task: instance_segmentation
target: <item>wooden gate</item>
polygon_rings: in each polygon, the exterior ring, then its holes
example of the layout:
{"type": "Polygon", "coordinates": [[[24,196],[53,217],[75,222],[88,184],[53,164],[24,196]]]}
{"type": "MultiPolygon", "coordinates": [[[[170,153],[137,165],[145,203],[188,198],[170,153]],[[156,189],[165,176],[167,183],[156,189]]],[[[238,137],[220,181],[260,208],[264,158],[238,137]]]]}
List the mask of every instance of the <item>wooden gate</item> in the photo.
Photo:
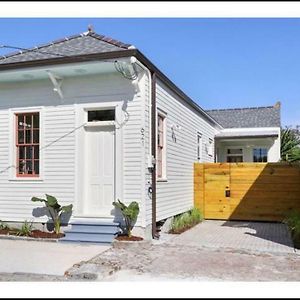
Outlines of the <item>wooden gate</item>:
{"type": "Polygon", "coordinates": [[[196,163],[194,167],[194,196],[195,206],[199,208],[203,213],[205,219],[236,220],[269,221],[282,221],[290,211],[294,209],[300,211],[300,164],[272,163],[206,163],[204,164],[196,163]]]}

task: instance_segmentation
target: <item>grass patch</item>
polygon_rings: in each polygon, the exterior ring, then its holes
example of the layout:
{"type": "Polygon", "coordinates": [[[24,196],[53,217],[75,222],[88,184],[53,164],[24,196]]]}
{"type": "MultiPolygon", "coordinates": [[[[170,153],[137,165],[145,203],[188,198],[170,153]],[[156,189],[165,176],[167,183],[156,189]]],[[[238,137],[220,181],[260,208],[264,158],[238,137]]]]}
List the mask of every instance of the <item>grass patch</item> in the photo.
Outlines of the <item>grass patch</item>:
{"type": "Polygon", "coordinates": [[[198,208],[194,208],[182,214],[175,216],[172,221],[171,226],[169,233],[175,234],[179,234],[191,228],[199,223],[203,220],[203,216],[201,212],[198,208]]]}
{"type": "Polygon", "coordinates": [[[291,212],[284,221],[285,225],[286,223],[289,229],[290,230],[294,245],[295,248],[300,249],[300,212],[296,211],[291,212]]]}

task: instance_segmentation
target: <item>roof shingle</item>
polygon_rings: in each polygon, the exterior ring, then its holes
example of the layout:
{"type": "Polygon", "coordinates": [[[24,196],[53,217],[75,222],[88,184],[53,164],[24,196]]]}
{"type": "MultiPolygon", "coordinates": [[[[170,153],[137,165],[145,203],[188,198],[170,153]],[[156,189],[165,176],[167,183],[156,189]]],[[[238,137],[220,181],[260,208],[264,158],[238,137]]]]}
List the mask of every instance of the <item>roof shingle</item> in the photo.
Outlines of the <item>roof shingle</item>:
{"type": "Polygon", "coordinates": [[[108,52],[124,50],[128,49],[132,45],[123,43],[119,41],[103,36],[89,30],[88,32],[63,38],[49,43],[20,51],[11,53],[7,55],[0,57],[0,64],[6,64],[29,61],[55,58],[62,57],[67,57],[74,56],[108,52]]]}
{"type": "Polygon", "coordinates": [[[225,128],[246,128],[269,127],[281,127],[280,114],[280,104],[279,102],[274,105],[275,106],[259,107],[241,108],[227,109],[205,110],[210,115],[217,121],[225,128]]]}

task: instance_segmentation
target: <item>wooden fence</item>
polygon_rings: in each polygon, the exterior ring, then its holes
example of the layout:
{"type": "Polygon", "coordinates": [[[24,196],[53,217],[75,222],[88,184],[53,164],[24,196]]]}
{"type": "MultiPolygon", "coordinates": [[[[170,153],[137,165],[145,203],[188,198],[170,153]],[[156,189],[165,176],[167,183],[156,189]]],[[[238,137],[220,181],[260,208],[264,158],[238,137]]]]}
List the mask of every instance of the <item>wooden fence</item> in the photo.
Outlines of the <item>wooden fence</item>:
{"type": "Polygon", "coordinates": [[[232,220],[271,221],[282,221],[292,210],[296,210],[300,211],[300,164],[274,163],[196,163],[194,166],[194,198],[195,206],[199,208],[204,214],[204,218],[209,219],[232,220]]]}

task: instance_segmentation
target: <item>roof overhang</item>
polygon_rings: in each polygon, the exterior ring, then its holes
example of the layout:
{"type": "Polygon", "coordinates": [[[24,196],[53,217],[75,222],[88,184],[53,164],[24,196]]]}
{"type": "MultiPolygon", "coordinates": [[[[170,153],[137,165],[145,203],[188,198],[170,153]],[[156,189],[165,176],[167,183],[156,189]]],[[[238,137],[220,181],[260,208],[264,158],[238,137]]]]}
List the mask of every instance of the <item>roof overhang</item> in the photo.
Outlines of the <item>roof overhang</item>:
{"type": "Polygon", "coordinates": [[[129,50],[114,51],[102,53],[74,56],[59,57],[50,59],[27,61],[14,63],[4,64],[0,64],[0,76],[3,71],[14,70],[19,70],[29,68],[35,68],[49,66],[47,67],[53,66],[78,63],[88,62],[95,61],[99,61],[107,59],[117,59],[121,58],[134,56],[142,63],[153,73],[155,73],[158,79],[159,79],[168,87],[180,97],[184,99],[187,103],[197,111],[208,121],[214,126],[219,129],[224,128],[216,120],[207,113],[195,102],[189,97],[180,89],[164,74],[146,57],[137,49],[127,49],[129,50]]]}
{"type": "Polygon", "coordinates": [[[235,140],[240,139],[247,139],[268,138],[277,138],[280,134],[280,128],[264,128],[250,129],[244,128],[246,129],[235,129],[229,130],[227,129],[223,130],[217,134],[216,134],[215,138],[218,140],[222,140],[235,139],[235,140]]]}

